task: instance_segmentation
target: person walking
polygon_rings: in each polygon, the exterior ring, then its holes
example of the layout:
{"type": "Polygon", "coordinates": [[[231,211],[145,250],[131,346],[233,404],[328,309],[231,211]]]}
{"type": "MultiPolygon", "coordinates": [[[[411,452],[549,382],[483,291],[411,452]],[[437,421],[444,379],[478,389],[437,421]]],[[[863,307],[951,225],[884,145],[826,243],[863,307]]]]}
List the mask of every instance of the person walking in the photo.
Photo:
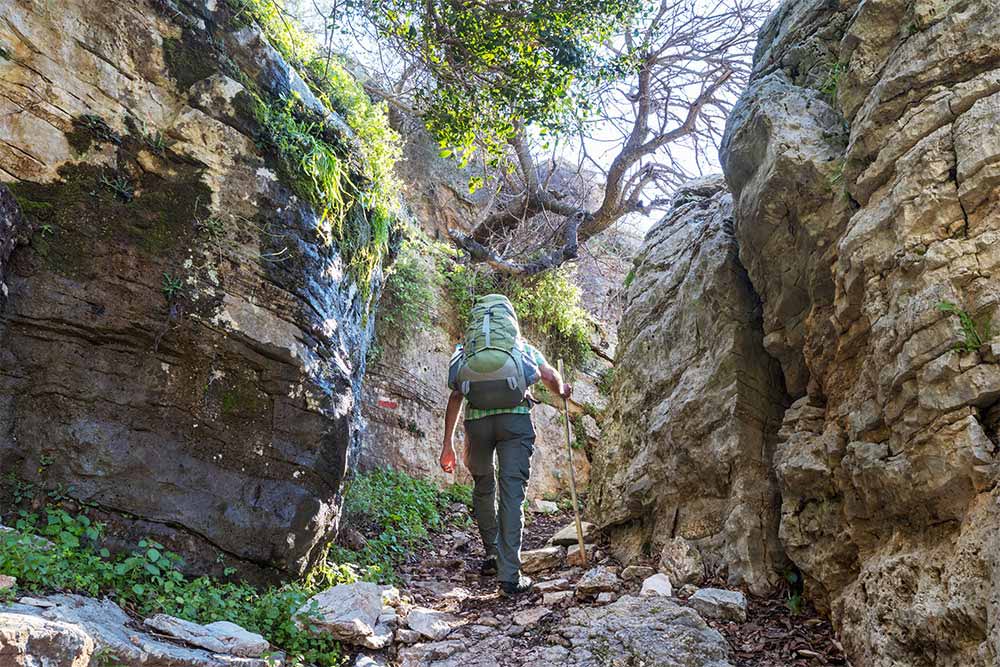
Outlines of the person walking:
{"type": "Polygon", "coordinates": [[[516,596],[531,589],[532,580],[521,573],[520,553],[523,525],[523,507],[535,437],[530,411],[530,385],[540,381],[555,395],[568,398],[573,390],[538,349],[522,338],[514,309],[504,295],[490,294],[477,300],[470,314],[470,321],[463,342],[457,346],[450,365],[448,386],[452,389],[446,409],[444,440],[440,457],[441,468],[448,473],[454,472],[457,462],[453,439],[459,415],[464,403],[464,425],[467,439],[465,461],[474,480],[473,513],[486,553],[480,574],[497,575],[501,594],[516,596]]]}

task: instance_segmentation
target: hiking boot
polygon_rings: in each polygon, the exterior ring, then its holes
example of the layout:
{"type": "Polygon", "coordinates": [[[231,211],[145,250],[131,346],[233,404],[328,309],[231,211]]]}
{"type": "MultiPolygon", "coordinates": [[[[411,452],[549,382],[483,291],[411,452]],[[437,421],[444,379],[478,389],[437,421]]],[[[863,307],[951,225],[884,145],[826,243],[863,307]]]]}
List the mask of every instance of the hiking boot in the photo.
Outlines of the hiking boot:
{"type": "Polygon", "coordinates": [[[533,580],[529,577],[520,574],[518,582],[510,582],[504,581],[500,582],[500,593],[505,596],[514,597],[530,591],[533,587],[533,580]]]}
{"type": "Polygon", "coordinates": [[[497,574],[498,570],[498,562],[496,556],[491,556],[482,561],[479,571],[481,576],[493,576],[497,574]]]}

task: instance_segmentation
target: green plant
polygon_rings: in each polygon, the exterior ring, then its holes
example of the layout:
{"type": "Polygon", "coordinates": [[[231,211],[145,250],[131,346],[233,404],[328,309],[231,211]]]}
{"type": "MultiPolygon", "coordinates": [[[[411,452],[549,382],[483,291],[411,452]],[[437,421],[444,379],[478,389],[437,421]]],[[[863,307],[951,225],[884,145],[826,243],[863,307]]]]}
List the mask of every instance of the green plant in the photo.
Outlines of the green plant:
{"type": "Polygon", "coordinates": [[[828,178],[831,187],[842,181],[846,165],[846,160],[841,159],[834,170],[828,178]]]}
{"type": "Polygon", "coordinates": [[[424,254],[432,249],[429,241],[417,237],[404,240],[399,255],[388,271],[376,318],[375,330],[378,340],[395,340],[404,343],[412,338],[412,332],[430,327],[436,307],[438,291],[442,281],[440,273],[436,271],[433,262],[425,259],[424,254]]]}
{"type": "Polygon", "coordinates": [[[144,139],[145,143],[156,153],[160,155],[164,154],[166,150],[166,142],[165,138],[161,132],[158,131],[154,134],[145,134],[144,139]]]}
{"type": "Polygon", "coordinates": [[[134,187],[127,177],[120,175],[116,175],[110,178],[102,174],[100,181],[101,184],[109,189],[119,198],[125,202],[130,202],[134,197],[134,187]]]}
{"type": "MultiPolygon", "coordinates": [[[[13,531],[0,534],[0,572],[17,577],[19,587],[30,593],[42,593],[52,590],[74,591],[93,596],[106,595],[122,606],[141,615],[165,613],[201,623],[229,620],[263,636],[289,656],[289,664],[313,664],[327,667],[341,664],[344,656],[339,644],[329,636],[297,625],[294,620],[316,588],[300,583],[262,589],[243,583],[224,582],[210,577],[187,578],[181,571],[182,559],[151,540],[141,540],[130,553],[114,554],[100,544],[104,527],[83,515],[72,515],[62,509],[49,507],[40,515],[20,511],[13,531]],[[51,546],[40,546],[39,539],[51,541],[51,546]]],[[[336,583],[351,580],[350,571],[329,569],[330,578],[341,577],[336,583]]]]}
{"type": "Polygon", "coordinates": [[[822,93],[832,100],[836,98],[839,82],[842,75],[846,70],[846,66],[840,62],[836,62],[830,66],[824,79],[818,89],[822,93]]]}
{"type": "Polygon", "coordinates": [[[963,337],[963,341],[955,345],[955,350],[971,352],[976,351],[992,338],[991,319],[987,316],[984,320],[976,321],[971,314],[952,302],[942,301],[937,304],[937,310],[956,316],[959,320],[963,337]]]}
{"type": "Polygon", "coordinates": [[[40,231],[43,237],[52,236],[56,233],[53,225],[47,223],[40,226],[40,231]]]}
{"type": "Polygon", "coordinates": [[[179,294],[183,287],[183,283],[181,279],[172,277],[169,273],[163,273],[162,290],[168,301],[172,299],[179,294]]]}
{"type": "Polygon", "coordinates": [[[389,126],[387,105],[372,101],[355,78],[334,57],[322,56],[314,40],[286,18],[278,0],[228,0],[239,18],[252,19],[286,60],[298,69],[312,90],[328,109],[341,115],[357,136],[361,155],[352,155],[354,147],[336,145],[327,139],[323,119],[307,119],[299,99],[268,101],[255,94],[255,112],[267,138],[275,145],[294,190],[319,209],[321,215],[320,237],[325,241],[338,240],[365,299],[370,295],[373,275],[388,251],[390,236],[398,215],[400,185],[393,168],[402,153],[399,135],[389,126]]]}
{"type": "Polygon", "coordinates": [[[214,216],[196,220],[196,229],[211,241],[218,241],[224,235],[225,227],[225,223],[220,217],[214,216]]]}
{"type": "Polygon", "coordinates": [[[803,611],[804,603],[804,584],[801,573],[797,568],[793,568],[785,570],[784,577],[787,584],[786,599],[786,605],[792,615],[797,615],[803,611]]]}
{"type": "Polygon", "coordinates": [[[589,340],[593,325],[591,318],[581,304],[581,292],[573,281],[571,269],[561,268],[528,278],[511,276],[502,278],[477,265],[461,264],[446,256],[439,258],[439,268],[446,291],[456,310],[463,328],[477,297],[493,292],[503,293],[511,300],[526,336],[544,349],[553,365],[558,358],[563,358],[568,367],[578,367],[590,359],[592,354],[589,340]]]}
{"type": "Polygon", "coordinates": [[[344,510],[347,524],[358,527],[363,533],[371,535],[362,551],[354,552],[338,547],[331,548],[330,559],[336,563],[354,563],[364,568],[364,577],[385,581],[395,581],[395,567],[403,561],[410,552],[426,543],[431,531],[444,529],[442,513],[451,503],[458,501],[471,506],[471,488],[457,485],[442,492],[429,483],[390,469],[372,471],[353,479],[345,493],[344,510]]]}

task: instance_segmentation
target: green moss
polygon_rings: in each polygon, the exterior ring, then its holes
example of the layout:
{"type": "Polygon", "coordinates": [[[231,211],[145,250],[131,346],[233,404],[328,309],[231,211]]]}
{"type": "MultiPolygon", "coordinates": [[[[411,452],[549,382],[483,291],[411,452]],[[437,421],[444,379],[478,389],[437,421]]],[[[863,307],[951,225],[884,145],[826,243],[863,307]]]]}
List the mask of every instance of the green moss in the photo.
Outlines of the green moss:
{"type": "Polygon", "coordinates": [[[217,392],[220,411],[225,417],[239,417],[245,419],[252,419],[256,418],[267,419],[270,411],[270,402],[266,393],[259,390],[256,381],[256,375],[252,370],[243,368],[226,369],[226,376],[220,382],[217,392]]]}
{"type": "Polygon", "coordinates": [[[143,174],[136,183],[134,198],[126,203],[114,190],[103,185],[113,176],[94,165],[66,165],[59,170],[61,180],[50,183],[19,182],[11,184],[11,188],[34,232],[31,245],[32,251],[46,269],[74,279],[83,279],[103,274],[115,269],[101,264],[110,259],[106,250],[110,243],[135,247],[148,254],[164,260],[179,259],[184,244],[195,232],[195,222],[211,199],[211,190],[201,181],[199,171],[189,165],[177,164],[177,179],[164,179],[154,174],[143,174]]]}
{"type": "Polygon", "coordinates": [[[85,154],[95,144],[100,145],[106,143],[120,145],[123,139],[109,127],[106,121],[99,116],[91,114],[85,114],[74,118],[72,130],[66,134],[67,140],[77,155],[85,154]]]}
{"type": "Polygon", "coordinates": [[[193,32],[185,28],[180,39],[172,38],[164,38],[163,43],[164,60],[168,71],[180,90],[186,91],[194,84],[216,73],[218,69],[207,45],[199,43],[193,32]]]}

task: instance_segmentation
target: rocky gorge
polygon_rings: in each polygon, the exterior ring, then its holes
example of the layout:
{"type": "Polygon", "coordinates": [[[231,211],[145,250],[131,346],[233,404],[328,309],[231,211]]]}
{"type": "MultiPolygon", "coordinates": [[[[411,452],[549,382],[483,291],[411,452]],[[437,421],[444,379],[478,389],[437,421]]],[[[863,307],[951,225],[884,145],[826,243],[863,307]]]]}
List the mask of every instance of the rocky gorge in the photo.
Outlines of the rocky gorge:
{"type": "MultiPolygon", "coordinates": [[[[582,257],[575,276],[597,328],[616,329],[591,367],[578,369],[573,422],[578,477],[587,487],[586,518],[593,523],[586,567],[540,514],[530,514],[526,564],[544,585],[530,601],[503,606],[470,569],[480,554],[459,507],[423,564],[403,567],[400,590],[342,583],[314,596],[331,633],[355,650],[357,665],[776,665],[851,664],[857,667],[992,667],[1000,663],[1000,343],[988,325],[999,318],[1000,7],[988,0],[785,0],[760,31],[750,81],[728,118],[720,149],[721,174],[684,184],[639,247],[614,253],[614,266],[582,257]],[[774,595],[821,615],[787,622],[836,634],[836,640],[802,634],[776,662],[751,661],[761,617],[746,614],[774,595]]],[[[330,213],[306,197],[272,135],[278,125],[254,100],[289,109],[354,170],[348,176],[365,188],[371,156],[348,111],[321,98],[309,77],[230,3],[214,0],[83,1],[0,0],[0,472],[93,512],[117,548],[150,536],[183,556],[191,573],[234,572],[251,581],[288,581],[312,572],[340,531],[343,482],[358,470],[394,468],[443,486],[455,481],[436,467],[446,397],[442,379],[460,319],[444,287],[435,286],[430,324],[404,338],[383,338],[370,356],[384,272],[398,239],[378,241],[375,262],[359,274],[351,239],[321,233],[330,213]]],[[[0,665],[265,665],[268,641],[239,627],[188,624],[75,593],[6,598],[0,583],[0,665]]],[[[407,214],[428,239],[469,227],[483,201],[422,131],[395,118],[404,146],[399,172],[407,214]]],[[[530,499],[555,498],[566,491],[564,424],[555,404],[538,406],[530,499]]],[[[375,237],[375,213],[359,205],[348,229],[375,237]]]]}

